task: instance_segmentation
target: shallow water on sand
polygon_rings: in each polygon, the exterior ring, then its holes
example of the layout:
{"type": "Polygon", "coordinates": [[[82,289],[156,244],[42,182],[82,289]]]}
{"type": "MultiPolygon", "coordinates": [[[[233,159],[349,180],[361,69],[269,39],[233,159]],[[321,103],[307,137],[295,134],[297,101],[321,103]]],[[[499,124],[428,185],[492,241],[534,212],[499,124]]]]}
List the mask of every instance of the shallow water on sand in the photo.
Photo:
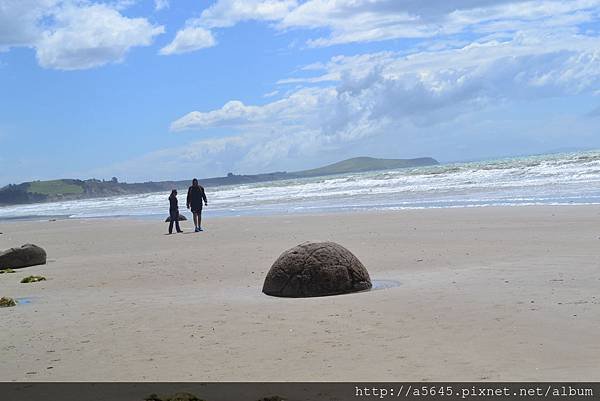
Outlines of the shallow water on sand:
{"type": "Polygon", "coordinates": [[[401,285],[400,281],[394,280],[372,280],[372,286],[371,290],[376,290],[387,289],[391,288],[398,287],[401,285]]]}

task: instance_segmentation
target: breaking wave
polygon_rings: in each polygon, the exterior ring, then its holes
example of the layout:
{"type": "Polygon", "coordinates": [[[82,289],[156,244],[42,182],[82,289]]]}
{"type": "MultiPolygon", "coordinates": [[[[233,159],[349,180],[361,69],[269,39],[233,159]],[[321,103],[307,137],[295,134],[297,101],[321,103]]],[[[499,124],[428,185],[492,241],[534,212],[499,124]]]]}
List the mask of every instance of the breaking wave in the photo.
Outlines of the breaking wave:
{"type": "MultiPolygon", "coordinates": [[[[535,205],[600,204],[600,151],[585,152],[525,157],[371,172],[207,188],[209,203],[206,213],[213,216],[274,214],[366,210],[390,210],[424,208],[465,207],[496,205],[535,205]]],[[[126,196],[0,207],[0,219],[61,217],[78,218],[168,215],[168,193],[161,192],[126,196]]],[[[180,205],[184,195],[180,195],[180,205]]]]}

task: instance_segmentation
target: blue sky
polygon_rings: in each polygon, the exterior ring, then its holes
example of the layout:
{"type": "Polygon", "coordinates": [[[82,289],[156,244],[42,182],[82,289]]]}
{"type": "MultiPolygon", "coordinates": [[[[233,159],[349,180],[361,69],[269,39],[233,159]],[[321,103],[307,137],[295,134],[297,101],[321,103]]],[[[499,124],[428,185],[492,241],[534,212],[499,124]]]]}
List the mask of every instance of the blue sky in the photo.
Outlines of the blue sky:
{"type": "Polygon", "coordinates": [[[541,1],[473,0],[440,1],[394,0],[219,0],[215,1],[185,0],[0,0],[0,185],[36,179],[110,177],[131,181],[174,179],[309,168],[353,156],[398,157],[432,156],[444,162],[546,152],[564,148],[600,148],[600,0],[541,1]]]}

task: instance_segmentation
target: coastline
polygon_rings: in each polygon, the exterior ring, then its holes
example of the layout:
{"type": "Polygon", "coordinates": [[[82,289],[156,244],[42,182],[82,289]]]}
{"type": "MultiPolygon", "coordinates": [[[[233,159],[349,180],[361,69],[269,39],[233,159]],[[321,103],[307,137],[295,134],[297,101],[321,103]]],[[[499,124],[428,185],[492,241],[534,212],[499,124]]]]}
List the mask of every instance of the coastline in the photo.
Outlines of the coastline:
{"type": "MultiPolygon", "coordinates": [[[[297,214],[305,215],[326,213],[412,210],[441,208],[554,205],[600,205],[600,151],[590,151],[460,163],[392,170],[382,170],[247,184],[210,187],[208,194],[210,207],[206,211],[211,218],[226,216],[257,216],[297,214]]],[[[0,206],[0,220],[19,218],[49,219],[58,217],[79,218],[100,218],[123,217],[148,218],[167,215],[169,191],[155,192],[54,202],[0,206]]]]}
{"type": "MultiPolygon", "coordinates": [[[[302,217],[359,214],[373,214],[407,212],[414,211],[437,210],[501,208],[574,207],[593,207],[600,206],[600,202],[564,202],[558,203],[536,202],[526,203],[495,203],[465,204],[445,206],[369,206],[348,205],[344,206],[336,205],[328,208],[318,207],[307,209],[295,209],[285,212],[281,210],[239,213],[235,212],[227,213],[214,212],[208,208],[203,211],[203,217],[213,220],[228,218],[261,218],[295,216],[302,217]]],[[[120,215],[76,216],[67,214],[33,215],[9,217],[0,217],[0,224],[5,224],[25,222],[38,222],[64,220],[69,221],[88,220],[92,221],[101,220],[113,220],[150,221],[157,222],[169,216],[168,210],[163,213],[153,213],[134,215],[124,214],[120,215]]],[[[190,210],[180,209],[180,213],[186,216],[188,222],[192,217],[190,210]]]]}
{"type": "Polygon", "coordinates": [[[15,307],[0,309],[5,329],[0,332],[0,381],[152,381],[247,381],[522,380],[600,381],[600,347],[595,336],[600,326],[599,222],[600,206],[571,206],[479,207],[245,217],[204,218],[205,233],[190,233],[190,220],[182,224],[188,234],[165,236],[166,223],[141,219],[79,219],[1,222],[0,249],[33,242],[47,249],[49,263],[0,276],[0,295],[29,300],[15,307]],[[332,240],[348,248],[364,263],[374,281],[397,281],[398,286],[342,296],[301,299],[272,298],[261,293],[262,282],[271,264],[284,250],[306,240],[332,240]],[[48,277],[46,282],[21,285],[17,279],[34,273],[48,277]]]}

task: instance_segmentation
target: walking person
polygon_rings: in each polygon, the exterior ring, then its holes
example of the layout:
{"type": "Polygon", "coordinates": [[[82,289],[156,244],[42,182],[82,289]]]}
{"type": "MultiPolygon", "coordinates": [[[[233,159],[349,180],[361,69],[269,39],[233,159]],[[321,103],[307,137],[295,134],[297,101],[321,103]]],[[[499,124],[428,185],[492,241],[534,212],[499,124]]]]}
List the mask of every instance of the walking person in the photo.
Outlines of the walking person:
{"type": "Polygon", "coordinates": [[[192,182],[192,186],[189,187],[187,197],[187,208],[191,210],[193,214],[193,218],[195,227],[195,232],[203,231],[201,227],[201,216],[203,204],[207,206],[207,200],[204,189],[203,187],[199,185],[198,181],[195,177],[192,182]]]}
{"type": "Polygon", "coordinates": [[[169,228],[169,234],[172,234],[173,225],[175,222],[176,232],[180,233],[184,232],[180,229],[179,220],[179,211],[178,207],[177,190],[173,189],[169,198],[170,207],[169,210],[170,219],[169,228]]]}

